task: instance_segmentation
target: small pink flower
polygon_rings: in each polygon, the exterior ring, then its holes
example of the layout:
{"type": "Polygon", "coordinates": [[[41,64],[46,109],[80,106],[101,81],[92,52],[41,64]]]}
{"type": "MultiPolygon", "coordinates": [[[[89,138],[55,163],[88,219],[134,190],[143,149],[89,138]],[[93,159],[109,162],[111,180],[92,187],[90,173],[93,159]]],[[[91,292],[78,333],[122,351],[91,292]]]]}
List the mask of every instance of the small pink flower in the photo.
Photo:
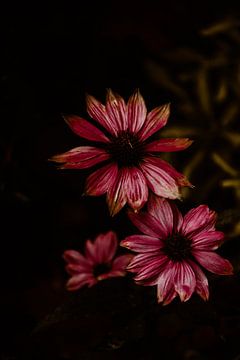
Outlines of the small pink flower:
{"type": "Polygon", "coordinates": [[[215,230],[216,214],[205,205],[201,205],[191,210],[183,217],[174,204],[170,203],[166,200],[152,196],[148,204],[148,212],[136,214],[129,213],[130,218],[133,223],[144,235],[136,235],[130,236],[123,240],[120,245],[138,253],[128,265],[127,270],[136,273],[135,280],[138,283],[144,285],[157,285],[157,290],[158,302],[163,302],[164,305],[168,304],[178,295],[182,301],[187,301],[195,290],[206,301],[209,296],[208,281],[202,270],[202,268],[219,275],[230,275],[234,272],[231,263],[214,252],[222,242],[224,237],[223,233],[215,230]]]}
{"type": "Polygon", "coordinates": [[[99,127],[97,127],[88,121],[74,115],[65,117],[66,122],[77,135],[91,141],[95,142],[96,146],[81,146],[59,155],[54,156],[51,160],[62,164],[61,169],[80,169],[89,168],[95,165],[101,165],[87,178],[85,194],[98,196],[107,193],[107,201],[111,215],[115,215],[126,203],[136,211],[142,208],[148,198],[149,189],[157,195],[167,198],[175,199],[180,197],[179,186],[191,186],[186,178],[165,161],[159,158],[160,152],[170,152],[183,150],[190,146],[192,142],[188,138],[162,139],[149,142],[151,136],[166,125],[169,115],[169,105],[164,105],[156,108],[147,114],[146,105],[138,90],[131,96],[126,104],[123,98],[109,90],[107,94],[107,100],[105,106],[91,96],[87,96],[87,112],[95,120],[99,127]]]}
{"type": "Polygon", "coordinates": [[[110,231],[108,233],[99,235],[94,242],[87,240],[85,247],[85,256],[74,250],[68,250],[64,252],[63,257],[67,263],[66,270],[71,276],[66,285],[69,291],[74,291],[86,285],[90,287],[94,285],[99,281],[112,277],[125,276],[126,272],[125,269],[133,255],[129,254],[119,256],[113,259],[117,249],[118,243],[116,235],[114,232],[110,231]]]}

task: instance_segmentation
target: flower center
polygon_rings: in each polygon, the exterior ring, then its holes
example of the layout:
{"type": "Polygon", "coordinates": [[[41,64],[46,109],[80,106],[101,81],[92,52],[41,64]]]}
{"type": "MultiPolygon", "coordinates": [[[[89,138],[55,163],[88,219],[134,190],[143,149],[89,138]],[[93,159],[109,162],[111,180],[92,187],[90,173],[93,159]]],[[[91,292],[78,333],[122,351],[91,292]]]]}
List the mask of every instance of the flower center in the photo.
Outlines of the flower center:
{"type": "Polygon", "coordinates": [[[116,161],[120,167],[129,166],[129,167],[134,166],[138,166],[143,157],[144,153],[143,145],[138,139],[137,135],[133,134],[128,131],[124,131],[120,133],[119,132],[118,136],[113,138],[111,143],[108,148],[108,151],[112,157],[114,161],[116,161]]]}
{"type": "Polygon", "coordinates": [[[165,240],[165,244],[164,251],[167,256],[174,261],[180,261],[184,259],[189,258],[191,255],[191,241],[187,238],[179,234],[172,234],[165,240]]]}
{"type": "Polygon", "coordinates": [[[104,263],[102,264],[97,264],[94,269],[93,272],[94,277],[96,277],[97,279],[97,277],[110,271],[111,267],[110,264],[104,263]]]}

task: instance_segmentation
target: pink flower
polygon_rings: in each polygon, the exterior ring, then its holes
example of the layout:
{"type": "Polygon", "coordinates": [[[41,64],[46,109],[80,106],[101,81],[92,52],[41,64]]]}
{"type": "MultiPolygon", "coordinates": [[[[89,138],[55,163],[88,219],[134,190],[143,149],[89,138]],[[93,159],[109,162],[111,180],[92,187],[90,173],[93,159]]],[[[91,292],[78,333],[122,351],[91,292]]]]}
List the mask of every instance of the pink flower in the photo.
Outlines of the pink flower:
{"type": "Polygon", "coordinates": [[[202,269],[203,268],[213,273],[220,275],[231,275],[233,271],[232,266],[228,260],[224,259],[213,251],[222,243],[224,237],[223,233],[215,230],[216,214],[205,205],[201,205],[191,210],[183,217],[174,204],[170,204],[167,200],[151,196],[148,205],[148,212],[136,214],[131,212],[129,215],[132,222],[144,235],[136,235],[130,236],[123,240],[120,245],[138,253],[128,265],[127,270],[136,273],[135,280],[138,283],[144,285],[157,285],[157,290],[158,302],[163,302],[164,305],[168,304],[178,295],[182,301],[187,301],[195,290],[206,301],[209,296],[208,281],[202,269]]]}
{"type": "Polygon", "coordinates": [[[74,291],[86,285],[90,287],[102,280],[113,277],[125,276],[126,272],[125,269],[133,255],[130,254],[119,256],[112,260],[116,252],[118,244],[116,234],[110,230],[108,233],[99,235],[94,242],[87,240],[85,247],[85,256],[74,250],[68,250],[64,252],[63,257],[67,263],[66,270],[71,276],[66,285],[69,291],[74,291]]]}
{"type": "Polygon", "coordinates": [[[87,112],[96,122],[99,128],[88,121],[74,115],[65,117],[66,122],[77,135],[95,143],[95,146],[81,146],[59,155],[53,156],[51,160],[63,164],[60,168],[65,169],[82,169],[89,168],[95,165],[101,165],[86,180],[85,194],[98,196],[107,193],[107,201],[111,215],[115,215],[126,203],[136,211],[142,208],[148,198],[148,188],[157,195],[167,198],[174,199],[180,197],[179,186],[191,186],[186,178],[166,162],[158,157],[161,152],[170,152],[183,150],[190,146],[192,142],[187,138],[155,140],[149,143],[149,138],[166,124],[169,116],[169,105],[165,105],[155,108],[148,115],[144,100],[138,90],[131,96],[126,104],[123,98],[109,90],[105,106],[91,96],[87,96],[87,112]]]}

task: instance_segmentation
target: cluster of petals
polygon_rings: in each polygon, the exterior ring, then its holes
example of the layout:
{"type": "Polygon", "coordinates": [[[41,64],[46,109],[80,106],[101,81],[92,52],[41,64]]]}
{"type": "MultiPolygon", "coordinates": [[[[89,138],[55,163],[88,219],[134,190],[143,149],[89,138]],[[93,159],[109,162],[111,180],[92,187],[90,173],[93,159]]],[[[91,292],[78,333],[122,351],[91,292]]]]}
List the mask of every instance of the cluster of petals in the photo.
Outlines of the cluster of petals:
{"type": "Polygon", "coordinates": [[[215,229],[216,217],[216,213],[212,211],[204,204],[192,209],[183,217],[177,208],[172,202],[156,197],[151,197],[148,203],[148,208],[146,212],[141,212],[137,214],[129,211],[129,217],[133,223],[143,234],[129,236],[122,241],[121,245],[133,251],[138,253],[132,260],[126,270],[135,273],[135,281],[140,284],[145,285],[157,285],[157,292],[158,302],[163,303],[165,305],[169,303],[178,295],[182,301],[187,301],[192,295],[195,292],[201,296],[204,300],[208,300],[209,294],[208,280],[202,269],[220,275],[230,275],[234,272],[231,263],[214,252],[220,245],[223,241],[224,235],[222,232],[215,229]]]}
{"type": "Polygon", "coordinates": [[[71,277],[68,281],[66,286],[69,291],[77,290],[86,285],[90,287],[102,280],[114,277],[125,276],[126,274],[126,267],[129,263],[132,256],[131,254],[122,255],[114,258],[118,245],[116,234],[110,230],[108,233],[99,235],[94,242],[87,240],[85,246],[85,253],[84,255],[75,250],[66,250],[63,255],[63,257],[66,262],[66,270],[71,277]]]}
{"type": "Polygon", "coordinates": [[[80,117],[74,115],[65,117],[66,122],[77,135],[92,142],[89,146],[80,146],[59,155],[53,156],[51,160],[61,164],[60,168],[67,169],[84,169],[97,166],[93,173],[86,180],[85,194],[97,196],[107,193],[107,201],[111,215],[116,215],[126,203],[135,211],[140,210],[148,200],[149,189],[158,196],[171,199],[180,198],[180,187],[190,185],[186,178],[168,163],[159,157],[160,152],[170,152],[184,150],[193,143],[187,138],[181,138],[153,140],[149,141],[149,138],[166,125],[169,115],[169,104],[160,106],[147,113],[145,102],[139,91],[134,92],[126,104],[122,97],[108,90],[105,106],[92,96],[87,95],[87,110],[89,115],[94,121],[90,122],[80,117]]]}

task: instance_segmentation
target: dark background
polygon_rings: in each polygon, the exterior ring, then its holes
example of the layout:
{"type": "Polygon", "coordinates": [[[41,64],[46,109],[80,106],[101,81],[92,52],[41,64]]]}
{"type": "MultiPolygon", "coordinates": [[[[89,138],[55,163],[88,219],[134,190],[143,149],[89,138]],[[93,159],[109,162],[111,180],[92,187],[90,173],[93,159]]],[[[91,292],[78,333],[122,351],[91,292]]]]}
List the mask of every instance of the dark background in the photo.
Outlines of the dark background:
{"type": "MultiPolygon", "coordinates": [[[[149,109],[168,101],[172,103],[171,125],[181,112],[179,97],[167,87],[158,85],[159,73],[149,75],[149,63],[158,63],[168,68],[168,62],[163,55],[182,47],[210,54],[212,49],[211,43],[204,44],[199,35],[200,30],[225,18],[239,18],[239,6],[235,5],[195,1],[79,1],[77,5],[58,5],[51,8],[36,3],[28,4],[6,3],[0,14],[1,39],[1,59],[0,76],[2,92],[0,110],[1,127],[0,138],[0,205],[1,273],[0,322],[1,336],[0,359],[89,359],[135,357],[142,359],[168,358],[185,359],[239,359],[238,337],[240,333],[239,278],[215,280],[211,286],[213,300],[207,305],[195,297],[183,306],[177,301],[163,309],[156,305],[155,289],[140,288],[133,285],[130,280],[113,280],[73,295],[68,295],[64,288],[66,277],[61,253],[68,248],[82,248],[85,238],[94,238],[98,233],[114,229],[122,239],[132,229],[123,211],[111,220],[104,198],[82,198],[84,180],[88,172],[60,171],[47,161],[51,156],[79,145],[82,141],[69,131],[60,114],[73,113],[87,117],[85,106],[85,92],[90,93],[104,101],[106,88],[111,88],[126,98],[139,86],[149,109]]],[[[235,215],[239,202],[231,190],[227,193],[216,187],[202,199],[219,212],[229,208],[235,215]]],[[[187,154],[178,154],[173,160],[180,171],[187,162],[187,154]]],[[[194,189],[193,196],[180,206],[183,210],[201,200],[194,189]]],[[[207,163],[201,167],[202,174],[208,172],[207,184],[215,172],[215,168],[207,163]]],[[[231,257],[234,247],[228,245],[222,250],[224,256],[231,257]]],[[[168,70],[177,73],[179,64],[177,58],[168,70]]],[[[238,60],[239,47],[232,44],[233,58],[238,60]]],[[[201,188],[201,177],[197,176],[195,183],[201,188]]],[[[197,118],[192,123],[197,126],[202,121],[197,118]]],[[[191,97],[192,90],[191,86],[185,88],[191,97]]],[[[214,145],[223,147],[216,137],[214,145]]],[[[231,60],[224,69],[231,69],[231,60]]],[[[188,67],[183,60],[183,67],[188,72],[188,67]]],[[[231,218],[225,222],[231,228],[231,218]]],[[[237,159],[238,153],[234,151],[233,159],[237,159]]],[[[207,124],[202,138],[206,138],[207,124]]],[[[230,75],[225,76],[231,82],[230,75]]]]}

